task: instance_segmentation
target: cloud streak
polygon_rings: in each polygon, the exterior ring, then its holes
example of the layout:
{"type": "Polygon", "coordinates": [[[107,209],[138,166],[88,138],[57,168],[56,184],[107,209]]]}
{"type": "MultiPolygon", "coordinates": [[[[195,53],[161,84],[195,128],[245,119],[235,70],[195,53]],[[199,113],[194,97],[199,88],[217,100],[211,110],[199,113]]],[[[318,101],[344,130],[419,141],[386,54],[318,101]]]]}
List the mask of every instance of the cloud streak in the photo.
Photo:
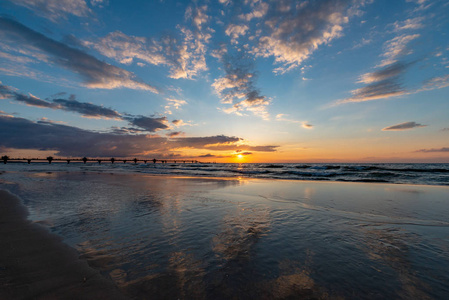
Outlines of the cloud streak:
{"type": "Polygon", "coordinates": [[[101,106],[89,103],[77,101],[74,95],[71,95],[69,99],[60,99],[62,98],[53,99],[49,101],[41,99],[33,95],[26,95],[18,92],[14,89],[8,86],[4,85],[3,86],[0,81],[0,98],[12,99],[30,106],[60,110],[78,113],[85,117],[96,118],[102,118],[121,119],[121,115],[115,110],[101,106]]]}
{"type": "Polygon", "coordinates": [[[421,149],[416,151],[416,152],[431,153],[444,153],[449,152],[449,147],[443,147],[441,148],[425,149],[421,149]]]}
{"type": "Polygon", "coordinates": [[[384,53],[381,55],[386,58],[377,66],[382,67],[395,63],[399,57],[411,54],[413,51],[407,46],[410,42],[420,37],[420,34],[413,34],[409,35],[403,34],[404,35],[397,36],[389,41],[385,42],[384,49],[384,53]]]}
{"type": "Polygon", "coordinates": [[[399,131],[408,130],[416,128],[426,127],[428,125],[424,125],[414,122],[406,122],[402,123],[386,127],[381,130],[384,131],[399,131]]]}
{"type": "Polygon", "coordinates": [[[368,84],[364,87],[351,91],[352,96],[342,100],[337,101],[336,104],[340,104],[354,102],[362,102],[381,99],[391,98],[412,93],[412,92],[405,89],[401,83],[401,78],[402,76],[414,62],[409,63],[397,62],[391,65],[388,65],[377,71],[371,73],[367,73],[360,76],[359,83],[364,83],[368,84]]]}
{"type": "Polygon", "coordinates": [[[158,94],[158,90],[155,87],[141,81],[135,79],[135,75],[128,71],[103,62],[88,54],[80,50],[73,48],[49,38],[11,19],[0,17],[0,36],[4,41],[30,49],[36,53],[36,49],[44,54],[39,58],[48,63],[53,63],[76,73],[84,80],[84,85],[89,88],[112,89],[126,87],[124,88],[147,90],[158,94]]]}
{"type": "MultiPolygon", "coordinates": [[[[112,109],[90,103],[80,102],[75,99],[75,95],[71,95],[68,99],[56,98],[49,101],[41,99],[32,95],[25,95],[8,86],[4,85],[3,86],[0,81],[0,99],[12,99],[30,106],[53,109],[58,110],[62,110],[81,114],[83,117],[92,118],[114,119],[127,121],[130,125],[139,127],[137,128],[121,128],[126,132],[131,132],[135,133],[145,131],[153,132],[161,130],[171,129],[168,121],[166,117],[149,117],[140,115],[136,116],[128,114],[123,115],[112,109]]],[[[178,126],[183,124],[174,124],[178,126]]]]}

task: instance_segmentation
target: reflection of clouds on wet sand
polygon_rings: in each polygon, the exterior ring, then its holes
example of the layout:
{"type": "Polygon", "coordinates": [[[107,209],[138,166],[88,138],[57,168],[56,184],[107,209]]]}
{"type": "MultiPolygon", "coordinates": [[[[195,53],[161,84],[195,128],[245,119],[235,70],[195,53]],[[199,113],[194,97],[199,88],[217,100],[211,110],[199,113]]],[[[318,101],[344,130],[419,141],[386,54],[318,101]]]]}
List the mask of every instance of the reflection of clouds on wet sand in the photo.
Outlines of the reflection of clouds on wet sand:
{"type": "Polygon", "coordinates": [[[217,256],[225,260],[240,259],[250,255],[251,249],[261,236],[266,233],[269,227],[269,211],[264,209],[250,208],[241,208],[237,207],[236,211],[231,212],[229,215],[225,216],[222,222],[222,231],[213,238],[213,250],[217,256]]]}
{"type": "Polygon", "coordinates": [[[269,212],[266,208],[260,207],[252,207],[236,205],[233,209],[229,210],[228,214],[224,216],[221,222],[221,228],[212,240],[212,249],[214,253],[217,264],[212,271],[208,273],[205,279],[208,285],[208,297],[212,299],[237,299],[254,298],[258,292],[254,287],[260,276],[255,270],[255,266],[253,260],[255,248],[261,237],[268,232],[270,224],[270,217],[269,212]]]}
{"type": "MultiPolygon", "coordinates": [[[[397,291],[399,299],[432,299],[426,291],[430,288],[418,277],[418,273],[414,268],[413,263],[409,257],[413,255],[410,245],[416,245],[420,243],[419,238],[415,235],[408,234],[396,228],[376,228],[363,230],[366,236],[365,243],[363,247],[370,259],[377,261],[394,270],[401,285],[401,289],[397,291]]],[[[382,272],[382,270],[377,271],[382,272]]]]}
{"type": "Polygon", "coordinates": [[[311,276],[312,264],[312,257],[313,255],[309,250],[305,262],[298,262],[287,260],[280,262],[279,267],[279,276],[275,279],[261,283],[261,290],[263,290],[263,295],[262,299],[341,299],[338,297],[329,295],[323,287],[318,286],[311,276]]]}

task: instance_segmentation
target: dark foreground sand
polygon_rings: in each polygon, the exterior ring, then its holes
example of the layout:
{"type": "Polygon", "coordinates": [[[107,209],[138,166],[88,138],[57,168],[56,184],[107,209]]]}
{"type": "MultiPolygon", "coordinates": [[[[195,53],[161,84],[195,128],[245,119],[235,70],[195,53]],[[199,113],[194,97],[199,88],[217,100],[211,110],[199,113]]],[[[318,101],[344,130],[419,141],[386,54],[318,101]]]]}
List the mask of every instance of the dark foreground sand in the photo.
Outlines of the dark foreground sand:
{"type": "Polygon", "coordinates": [[[113,282],[105,278],[97,271],[88,266],[86,261],[80,259],[76,250],[63,243],[60,237],[50,233],[42,226],[27,220],[28,210],[21,204],[19,199],[5,191],[0,190],[0,299],[126,299],[120,292],[113,282]]]}

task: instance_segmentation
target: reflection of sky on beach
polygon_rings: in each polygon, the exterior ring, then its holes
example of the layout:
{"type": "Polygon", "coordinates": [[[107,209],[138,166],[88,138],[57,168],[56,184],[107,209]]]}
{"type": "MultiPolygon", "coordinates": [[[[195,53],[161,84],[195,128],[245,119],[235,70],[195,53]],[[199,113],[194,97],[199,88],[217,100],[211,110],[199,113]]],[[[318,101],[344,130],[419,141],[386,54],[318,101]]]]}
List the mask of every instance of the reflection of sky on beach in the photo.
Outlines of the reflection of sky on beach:
{"type": "Polygon", "coordinates": [[[17,183],[0,185],[20,196],[29,208],[31,220],[43,220],[70,245],[74,246],[91,265],[114,280],[121,289],[134,298],[140,299],[151,295],[155,298],[204,299],[279,299],[292,297],[309,298],[405,298],[443,298],[449,294],[447,287],[449,260],[449,224],[447,220],[449,205],[446,200],[449,193],[448,187],[409,186],[401,185],[306,182],[271,180],[244,180],[160,177],[139,175],[47,172],[22,174],[9,172],[2,174],[3,180],[17,183]]]}

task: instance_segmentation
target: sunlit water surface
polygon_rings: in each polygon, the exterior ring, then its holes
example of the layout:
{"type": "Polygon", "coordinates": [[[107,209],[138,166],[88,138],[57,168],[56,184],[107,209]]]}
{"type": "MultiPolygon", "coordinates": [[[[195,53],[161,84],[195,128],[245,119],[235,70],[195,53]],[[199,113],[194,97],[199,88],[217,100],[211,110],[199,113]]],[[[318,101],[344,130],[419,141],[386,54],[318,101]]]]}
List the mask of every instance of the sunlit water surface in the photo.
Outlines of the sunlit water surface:
{"type": "Polygon", "coordinates": [[[6,172],[0,175],[0,186],[19,196],[30,211],[30,218],[43,224],[64,238],[65,242],[76,248],[89,263],[115,282],[125,293],[136,299],[280,299],[307,298],[382,299],[449,299],[449,188],[390,184],[314,182],[253,179],[174,178],[161,176],[59,172],[44,172],[38,173],[6,172]]]}

